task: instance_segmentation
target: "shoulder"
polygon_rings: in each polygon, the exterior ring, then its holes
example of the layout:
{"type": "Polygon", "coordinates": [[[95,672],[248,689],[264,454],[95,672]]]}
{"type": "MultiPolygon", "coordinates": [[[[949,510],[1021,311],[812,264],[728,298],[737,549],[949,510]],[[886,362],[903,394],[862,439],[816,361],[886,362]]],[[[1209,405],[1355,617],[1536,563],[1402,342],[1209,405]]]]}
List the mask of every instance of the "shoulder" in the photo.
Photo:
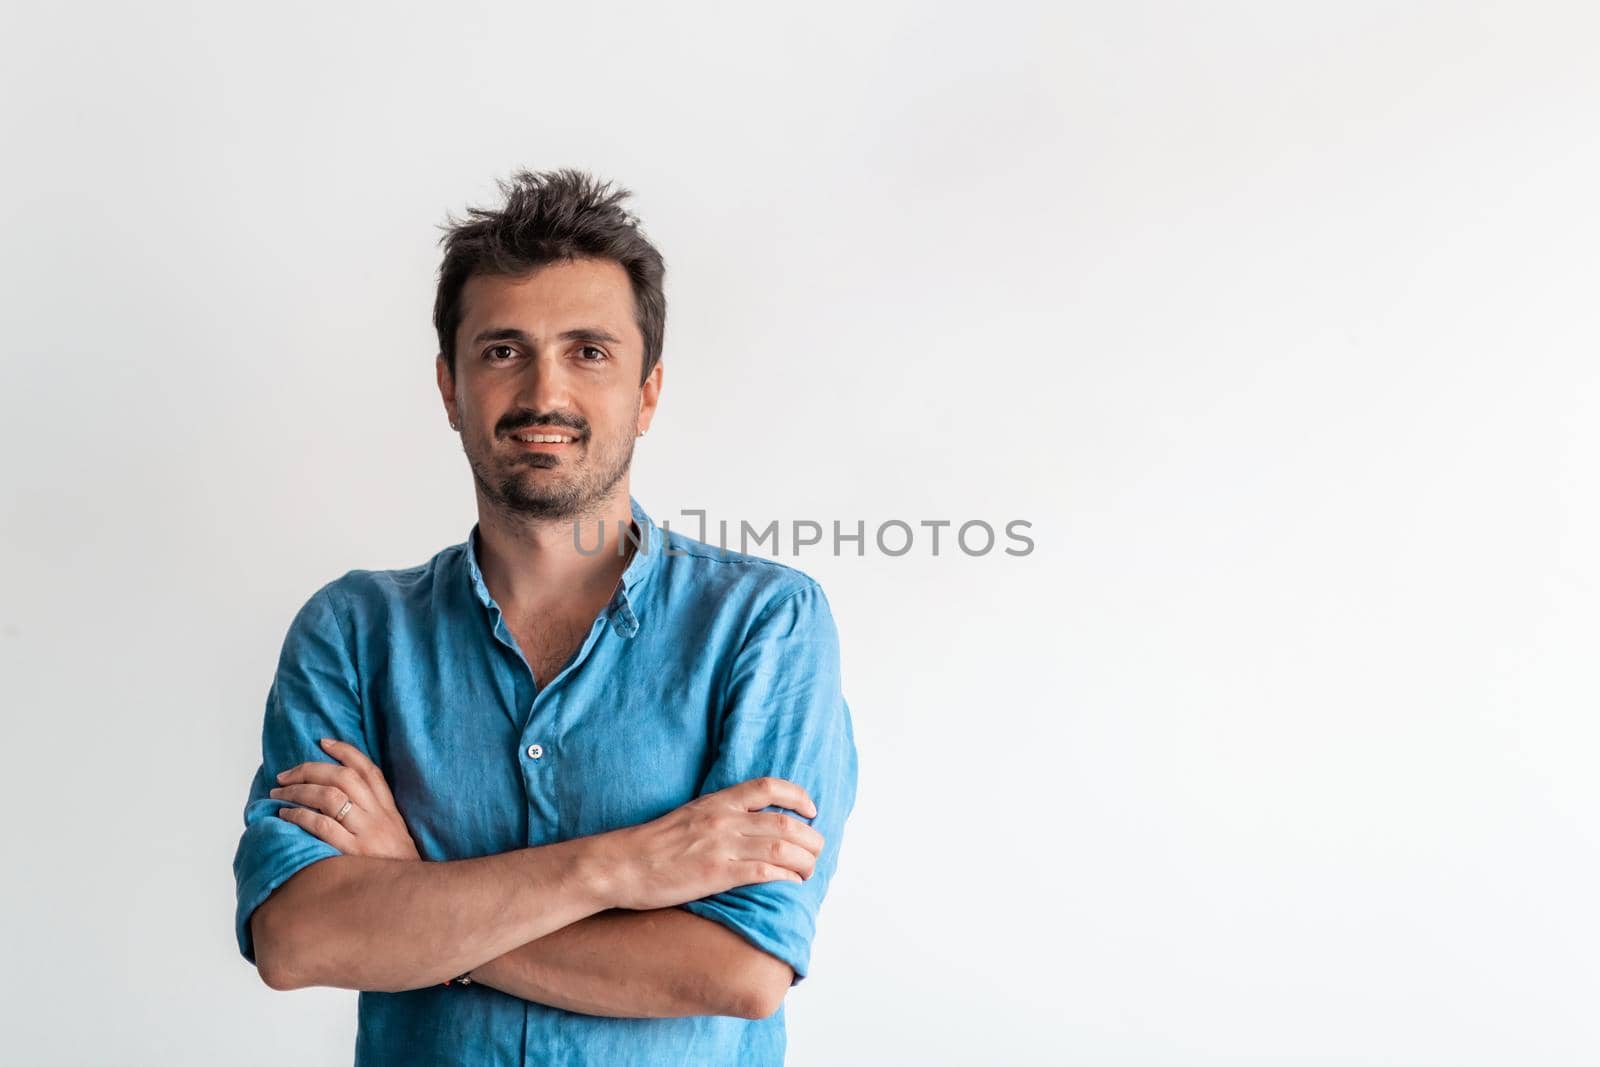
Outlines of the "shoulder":
{"type": "Polygon", "coordinates": [[[667,608],[671,618],[708,644],[736,649],[777,642],[793,647],[806,641],[836,643],[837,637],[829,603],[819,581],[803,570],[782,561],[708,544],[672,530],[665,538],[656,574],[651,578],[652,595],[667,608]]]}
{"type": "Polygon", "coordinates": [[[381,569],[353,568],[326,582],[313,592],[300,610],[302,614],[322,615],[331,614],[342,626],[351,627],[358,621],[391,616],[411,609],[430,610],[439,586],[459,566],[465,546],[457,544],[442,549],[425,562],[406,567],[381,569]]]}
{"type": "Polygon", "coordinates": [[[797,597],[825,602],[821,586],[815,578],[798,568],[778,560],[726,548],[691,538],[677,531],[669,531],[663,538],[658,578],[672,595],[719,606],[725,610],[733,609],[752,620],[786,600],[797,597]]]}

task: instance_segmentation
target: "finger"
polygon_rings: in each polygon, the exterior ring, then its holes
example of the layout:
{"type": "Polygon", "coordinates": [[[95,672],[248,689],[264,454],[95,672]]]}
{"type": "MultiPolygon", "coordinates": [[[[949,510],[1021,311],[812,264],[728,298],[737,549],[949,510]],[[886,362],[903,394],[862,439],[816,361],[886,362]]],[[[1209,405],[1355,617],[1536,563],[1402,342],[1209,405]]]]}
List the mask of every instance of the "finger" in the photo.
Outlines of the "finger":
{"type": "Polygon", "coordinates": [[[308,761],[278,775],[278,784],[312,783],[339,787],[357,804],[374,809],[378,807],[365,782],[357,772],[338,763],[327,761],[308,761]]]}
{"type": "Polygon", "coordinates": [[[344,853],[351,854],[357,845],[354,836],[339,823],[330,817],[308,808],[287,806],[279,809],[277,816],[287,821],[293,823],[344,853]]]}
{"type": "Polygon", "coordinates": [[[791,870],[803,877],[809,877],[814,868],[817,857],[797,844],[782,839],[768,838],[743,838],[735,854],[739,859],[761,861],[791,870]]]}
{"type": "Polygon", "coordinates": [[[809,818],[814,818],[818,811],[804,788],[797,783],[773,776],[764,776],[734,785],[730,790],[747,811],[758,811],[770,804],[789,808],[809,818]]]}
{"type": "Polygon", "coordinates": [[[317,810],[324,814],[335,816],[348,799],[353,806],[341,822],[347,822],[350,816],[359,810],[345,792],[337,787],[312,784],[292,784],[271,789],[267,795],[274,798],[294,802],[317,810]]]}
{"type": "Polygon", "coordinates": [[[794,816],[780,812],[750,814],[746,830],[740,831],[752,836],[776,837],[792,841],[816,855],[820,855],[825,843],[823,835],[794,816]]]}
{"type": "Polygon", "coordinates": [[[728,791],[746,811],[758,811],[770,805],[790,808],[808,818],[814,817],[816,809],[806,791],[797,783],[773,776],[762,776],[731,786],[728,791]]]}
{"type": "Polygon", "coordinates": [[[744,885],[780,881],[804,882],[804,878],[796,872],[784,866],[760,860],[741,860],[735,862],[737,885],[744,885]]]}
{"type": "Polygon", "coordinates": [[[381,769],[363,752],[356,745],[334,738],[323,739],[322,747],[336,758],[360,774],[369,787],[375,800],[389,807],[394,807],[394,800],[381,769]]]}

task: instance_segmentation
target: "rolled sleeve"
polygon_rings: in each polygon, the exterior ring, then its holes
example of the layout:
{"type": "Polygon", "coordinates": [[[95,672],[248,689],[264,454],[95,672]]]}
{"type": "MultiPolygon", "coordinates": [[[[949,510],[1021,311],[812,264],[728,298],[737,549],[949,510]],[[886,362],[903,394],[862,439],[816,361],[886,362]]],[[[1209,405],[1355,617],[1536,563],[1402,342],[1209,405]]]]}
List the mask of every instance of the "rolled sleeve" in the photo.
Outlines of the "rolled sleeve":
{"type": "Polygon", "coordinates": [[[304,867],[340,853],[338,849],[275,814],[288,803],[268,796],[279,772],[302,762],[329,759],[318,740],[327,736],[347,741],[364,750],[359,680],[341,622],[334,582],[314,593],[291,622],[267,697],[262,736],[263,758],[251,784],[244,809],[244,829],[233,860],[236,888],[236,932],[240,953],[252,964],[257,963],[249,921],[254,911],[277,888],[304,867]]]}
{"type": "Polygon", "coordinates": [[[801,784],[817,806],[814,820],[775,805],[766,807],[809,823],[826,839],[810,878],[801,882],[778,881],[742,886],[680,905],[688,911],[724,925],[760,949],[790,964],[796,985],[807,975],[818,913],[838,864],[845,822],[854,807],[858,765],[850,711],[841,689],[839,641],[829,606],[820,586],[812,582],[769,606],[752,627],[731,669],[718,750],[701,795],[753,778],[771,775],[801,784]]]}

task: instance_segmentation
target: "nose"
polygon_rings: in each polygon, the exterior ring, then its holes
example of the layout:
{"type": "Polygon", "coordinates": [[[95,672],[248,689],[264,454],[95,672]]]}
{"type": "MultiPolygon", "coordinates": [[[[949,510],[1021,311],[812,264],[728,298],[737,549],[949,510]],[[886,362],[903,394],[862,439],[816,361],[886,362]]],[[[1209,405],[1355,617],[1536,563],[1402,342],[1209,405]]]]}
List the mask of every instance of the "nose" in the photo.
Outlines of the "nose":
{"type": "Polygon", "coordinates": [[[527,360],[518,385],[517,401],[526,410],[547,414],[558,411],[573,411],[571,381],[568,370],[557,357],[542,353],[538,358],[527,360]]]}

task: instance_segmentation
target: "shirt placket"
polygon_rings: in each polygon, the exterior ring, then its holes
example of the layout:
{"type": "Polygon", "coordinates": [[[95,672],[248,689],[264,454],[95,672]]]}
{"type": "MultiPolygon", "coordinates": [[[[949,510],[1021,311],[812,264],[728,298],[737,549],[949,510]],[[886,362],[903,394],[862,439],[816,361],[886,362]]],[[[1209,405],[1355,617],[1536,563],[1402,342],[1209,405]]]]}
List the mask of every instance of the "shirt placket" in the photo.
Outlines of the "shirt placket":
{"type": "MultiPolygon", "coordinates": [[[[555,841],[560,827],[554,777],[561,757],[560,744],[555,741],[561,697],[569,690],[568,679],[577,672],[590,655],[609,619],[620,606],[627,607],[620,580],[611,602],[598,614],[581,648],[564,669],[541,688],[502,619],[497,619],[497,633],[505,633],[501,641],[519,655],[533,694],[520,739],[519,761],[528,814],[526,843],[532,848],[555,841]]],[[[548,1026],[555,1021],[546,1017],[544,1030],[534,1025],[526,1006],[524,1010],[524,1065],[548,1065],[556,1062],[569,1063],[566,1035],[549,1033],[548,1026]],[[550,1057],[559,1051],[563,1057],[557,1062],[550,1057]]],[[[625,615],[632,621],[631,609],[625,615]]]]}
{"type": "Polygon", "coordinates": [[[606,625],[617,615],[616,625],[628,629],[637,627],[620,581],[612,599],[594,620],[579,651],[557,675],[541,687],[492,598],[490,604],[495,617],[494,633],[497,639],[514,654],[521,665],[527,687],[517,686],[518,694],[531,693],[519,736],[517,757],[528,808],[528,846],[551,843],[559,825],[552,775],[561,756],[559,740],[559,714],[562,697],[570,688],[569,680],[590,656],[606,625]]]}

